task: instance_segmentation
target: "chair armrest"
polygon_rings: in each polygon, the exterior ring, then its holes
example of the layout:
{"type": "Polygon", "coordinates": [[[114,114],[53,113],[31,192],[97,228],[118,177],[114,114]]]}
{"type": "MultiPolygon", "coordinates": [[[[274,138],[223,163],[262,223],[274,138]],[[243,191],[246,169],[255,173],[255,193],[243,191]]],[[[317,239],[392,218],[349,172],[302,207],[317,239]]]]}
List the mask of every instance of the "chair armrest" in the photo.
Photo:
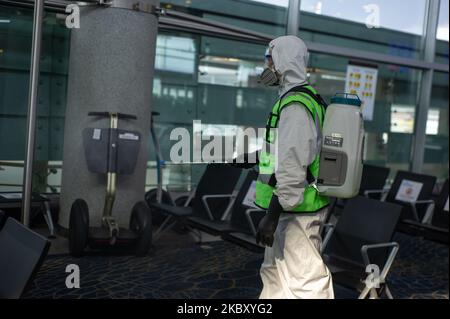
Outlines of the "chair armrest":
{"type": "MultiPolygon", "coordinates": [[[[380,274],[380,282],[384,282],[385,279],[394,261],[399,249],[399,244],[396,242],[387,242],[389,243],[384,243],[369,245],[365,245],[361,247],[361,251],[362,257],[366,267],[371,264],[368,252],[370,250],[385,248],[392,248],[392,249],[380,274]]],[[[382,265],[376,265],[380,267],[382,265]]]]}
{"type": "Polygon", "coordinates": [[[366,190],[364,193],[364,197],[369,198],[371,197],[368,195],[375,194],[380,194],[381,196],[381,201],[383,201],[385,200],[385,196],[389,191],[389,189],[381,189],[377,190],[366,190]]]}
{"type": "Polygon", "coordinates": [[[435,203],[433,200],[419,200],[417,201],[408,202],[404,201],[399,201],[409,205],[410,205],[416,222],[427,223],[431,222],[432,216],[434,211],[435,203]],[[428,205],[427,210],[422,221],[420,221],[419,216],[417,210],[417,205],[428,205]]]}
{"type": "Polygon", "coordinates": [[[434,200],[421,200],[414,202],[415,206],[414,204],[415,209],[417,207],[416,205],[427,205],[426,212],[424,216],[421,221],[422,224],[430,224],[431,226],[432,219],[434,214],[435,206],[436,205],[434,200]]]}
{"type": "Polygon", "coordinates": [[[433,204],[435,203],[434,200],[417,200],[419,201],[410,202],[410,203],[415,205],[418,204],[433,204]]]}
{"type": "Polygon", "coordinates": [[[209,195],[205,195],[202,197],[202,201],[208,214],[208,216],[212,222],[214,220],[214,216],[213,216],[210,208],[208,202],[209,199],[229,198],[230,198],[230,202],[225,212],[222,216],[221,220],[223,220],[225,213],[227,213],[236,196],[233,192],[232,194],[223,194],[209,195]]]}
{"type": "Polygon", "coordinates": [[[264,210],[255,208],[253,209],[247,209],[245,212],[246,217],[251,230],[254,236],[255,235],[256,237],[257,232],[256,227],[257,227],[254,223],[252,218],[251,217],[252,213],[256,213],[256,212],[265,214],[267,212],[264,210]]]}
{"type": "MultiPolygon", "coordinates": [[[[176,191],[175,187],[176,186],[172,184],[169,184],[165,185],[166,190],[169,192],[176,191]]],[[[195,190],[197,186],[197,184],[195,183],[185,183],[181,184],[177,184],[177,186],[182,185],[190,186],[193,189],[190,191],[195,191],[195,190]]]]}
{"type": "Polygon", "coordinates": [[[194,189],[190,192],[188,197],[186,201],[183,205],[183,207],[188,207],[191,203],[194,197],[195,197],[196,191],[196,187],[194,187],[194,189]]]}

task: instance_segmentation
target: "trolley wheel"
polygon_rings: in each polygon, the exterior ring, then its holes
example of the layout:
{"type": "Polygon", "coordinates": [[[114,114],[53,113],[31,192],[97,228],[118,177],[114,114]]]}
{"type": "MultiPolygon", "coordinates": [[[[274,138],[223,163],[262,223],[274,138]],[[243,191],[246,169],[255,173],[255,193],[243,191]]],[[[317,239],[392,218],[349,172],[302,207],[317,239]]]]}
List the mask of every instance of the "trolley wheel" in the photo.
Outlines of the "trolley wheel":
{"type": "Polygon", "coordinates": [[[149,250],[151,246],[152,242],[152,214],[150,209],[145,202],[141,201],[141,202],[136,203],[132,210],[130,221],[130,230],[136,233],[138,237],[136,241],[135,252],[136,256],[145,256],[149,250]]]}
{"type": "Polygon", "coordinates": [[[89,211],[87,203],[81,199],[76,199],[72,205],[70,214],[69,231],[69,246],[70,254],[75,257],[82,257],[85,249],[88,243],[89,225],[89,211]]]}

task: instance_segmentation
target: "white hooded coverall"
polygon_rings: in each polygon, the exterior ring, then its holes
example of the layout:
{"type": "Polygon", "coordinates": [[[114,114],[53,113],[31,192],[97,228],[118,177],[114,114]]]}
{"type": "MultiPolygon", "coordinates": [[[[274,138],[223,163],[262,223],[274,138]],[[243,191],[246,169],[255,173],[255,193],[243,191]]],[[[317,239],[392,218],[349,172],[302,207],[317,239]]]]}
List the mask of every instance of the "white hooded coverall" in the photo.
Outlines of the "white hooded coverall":
{"type": "MultiPolygon", "coordinates": [[[[264,261],[260,270],[261,277],[264,284],[260,299],[317,299],[334,298],[331,274],[320,256],[321,238],[320,233],[327,214],[328,207],[316,213],[294,214],[282,213],[274,238],[273,247],[266,247],[264,261]]],[[[303,184],[306,179],[307,168],[313,161],[318,151],[316,126],[312,117],[305,107],[300,104],[292,104],[283,109],[278,127],[277,139],[277,167],[275,171],[277,183],[275,192],[284,211],[290,211],[303,201],[304,188],[303,184]]],[[[274,40],[269,44],[272,51],[272,59],[276,70],[281,76],[279,93],[280,97],[294,87],[307,84],[307,73],[308,53],[307,48],[303,41],[295,36],[284,36],[274,40]]]]}

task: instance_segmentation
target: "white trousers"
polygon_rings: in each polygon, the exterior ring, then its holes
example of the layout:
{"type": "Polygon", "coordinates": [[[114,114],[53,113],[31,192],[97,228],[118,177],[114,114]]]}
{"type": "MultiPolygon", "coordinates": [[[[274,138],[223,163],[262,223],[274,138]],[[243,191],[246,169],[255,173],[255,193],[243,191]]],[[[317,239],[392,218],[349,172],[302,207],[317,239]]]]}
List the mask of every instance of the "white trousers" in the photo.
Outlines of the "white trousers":
{"type": "Polygon", "coordinates": [[[259,299],[334,299],[334,294],[331,274],[319,254],[322,241],[320,234],[321,229],[321,225],[326,219],[328,207],[316,213],[309,215],[282,214],[276,231],[274,237],[274,242],[272,247],[266,247],[264,261],[261,267],[260,272],[263,284],[263,289],[259,299]]]}

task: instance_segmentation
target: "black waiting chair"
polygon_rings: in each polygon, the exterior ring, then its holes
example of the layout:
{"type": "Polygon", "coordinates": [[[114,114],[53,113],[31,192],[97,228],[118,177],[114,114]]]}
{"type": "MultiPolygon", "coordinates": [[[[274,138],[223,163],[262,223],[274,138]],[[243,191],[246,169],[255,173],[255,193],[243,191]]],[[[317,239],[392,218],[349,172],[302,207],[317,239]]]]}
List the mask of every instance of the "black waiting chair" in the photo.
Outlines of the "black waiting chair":
{"type": "MultiPolygon", "coordinates": [[[[408,220],[412,220],[416,222],[423,222],[430,205],[434,203],[432,200],[432,194],[436,181],[436,177],[417,173],[403,171],[399,171],[396,175],[393,183],[389,189],[369,190],[365,192],[366,197],[369,197],[374,194],[382,194],[382,201],[399,204],[403,207],[401,221],[408,220]]],[[[401,230],[406,230],[402,228],[401,230]]]]}
{"type": "MultiPolygon", "coordinates": [[[[265,247],[256,243],[256,235],[258,226],[261,220],[266,215],[266,210],[245,205],[243,201],[244,197],[240,200],[238,195],[237,203],[238,207],[235,211],[240,212],[238,216],[244,215],[248,223],[247,227],[250,228],[246,231],[239,231],[235,230],[223,232],[221,236],[223,240],[230,242],[245,248],[254,252],[260,253],[264,251],[265,247]]],[[[331,199],[328,209],[328,213],[326,219],[327,223],[334,208],[337,204],[337,199],[331,199]]],[[[251,184],[246,183],[241,191],[245,197],[251,184]]],[[[258,173],[254,172],[251,178],[252,180],[256,181],[258,173]]],[[[322,232],[324,239],[324,243],[329,239],[324,232],[322,232]]],[[[323,230],[324,228],[332,225],[327,224],[323,224],[323,230]]]]}
{"type": "Polygon", "coordinates": [[[13,218],[7,218],[0,232],[0,299],[15,299],[20,298],[33,281],[37,272],[42,264],[47,255],[51,243],[47,239],[24,226],[13,218]]]}
{"type": "MultiPolygon", "coordinates": [[[[55,228],[53,222],[53,217],[52,217],[50,200],[49,196],[55,196],[55,194],[45,194],[33,193],[32,196],[31,207],[38,210],[29,218],[32,220],[36,217],[37,214],[42,214],[47,225],[49,230],[49,238],[55,238],[55,228]]],[[[0,208],[2,208],[6,211],[9,209],[20,209],[22,206],[22,192],[0,192],[0,208]]]]}
{"type": "Polygon", "coordinates": [[[251,233],[245,232],[235,232],[237,231],[230,232],[226,232],[221,235],[221,238],[225,241],[227,241],[237,245],[254,252],[259,253],[264,253],[265,247],[261,245],[256,243],[256,229],[260,221],[264,217],[265,211],[263,210],[255,210],[250,208],[250,214],[247,215],[249,219],[250,227],[253,231],[251,233]]]}
{"type": "Polygon", "coordinates": [[[341,216],[334,227],[329,226],[327,235],[330,239],[323,243],[322,252],[323,258],[333,276],[333,281],[343,286],[359,292],[359,298],[363,299],[369,296],[375,299],[385,293],[389,299],[393,297],[386,282],[387,276],[400,246],[392,240],[402,210],[402,206],[395,204],[383,202],[359,196],[348,201],[341,216]],[[380,287],[365,285],[365,280],[369,274],[365,272],[369,265],[379,268],[380,287]]]}
{"type": "Polygon", "coordinates": [[[427,211],[422,221],[418,222],[414,220],[406,220],[402,222],[411,229],[415,229],[415,233],[425,238],[442,243],[449,244],[449,182],[447,179],[441,190],[440,194],[431,203],[428,207],[427,211]]]}
{"type": "Polygon", "coordinates": [[[375,190],[380,190],[384,188],[385,184],[390,172],[390,169],[386,167],[381,167],[372,165],[364,164],[363,167],[362,177],[361,182],[359,195],[364,196],[366,191],[375,190]]]}
{"type": "Polygon", "coordinates": [[[178,222],[182,222],[185,226],[189,226],[186,220],[190,217],[199,217],[205,220],[220,220],[224,214],[231,209],[235,197],[234,192],[235,187],[239,180],[242,170],[229,165],[219,164],[209,164],[195,189],[186,201],[182,207],[161,203],[149,203],[150,208],[157,210],[167,216],[154,235],[154,240],[157,240],[162,233],[172,228],[178,222]]]}
{"type": "MultiPolygon", "coordinates": [[[[362,174],[359,195],[364,196],[375,199],[381,199],[381,194],[379,193],[374,194],[371,190],[380,190],[384,189],[388,177],[390,172],[390,169],[386,167],[374,166],[375,165],[364,164],[362,174]],[[369,192],[367,196],[366,192],[369,192]]],[[[332,214],[335,216],[339,216],[347,200],[345,199],[335,199],[332,206],[332,214]]]]}
{"type": "Polygon", "coordinates": [[[226,231],[222,232],[221,237],[224,240],[258,253],[263,252],[265,247],[256,243],[256,234],[259,223],[264,216],[266,211],[256,207],[249,202],[248,201],[247,195],[255,185],[258,175],[256,171],[251,170],[248,174],[246,180],[243,184],[235,202],[231,223],[235,225],[239,224],[240,226],[233,229],[229,229],[226,231]]]}
{"type": "Polygon", "coordinates": [[[435,201],[435,209],[432,214],[430,218],[432,226],[438,228],[449,231],[449,180],[447,179],[438,197],[435,201]]]}
{"type": "Polygon", "coordinates": [[[208,216],[209,218],[206,218],[198,216],[188,217],[188,223],[193,227],[213,235],[221,235],[222,233],[235,232],[252,233],[251,225],[248,220],[248,214],[251,209],[243,203],[252,184],[256,182],[258,174],[255,170],[250,170],[241,186],[237,195],[233,197],[232,206],[229,206],[219,218],[211,218],[211,216],[214,217],[211,211],[210,205],[211,199],[215,199],[214,195],[204,197],[203,203],[206,209],[211,212],[208,216]]]}

